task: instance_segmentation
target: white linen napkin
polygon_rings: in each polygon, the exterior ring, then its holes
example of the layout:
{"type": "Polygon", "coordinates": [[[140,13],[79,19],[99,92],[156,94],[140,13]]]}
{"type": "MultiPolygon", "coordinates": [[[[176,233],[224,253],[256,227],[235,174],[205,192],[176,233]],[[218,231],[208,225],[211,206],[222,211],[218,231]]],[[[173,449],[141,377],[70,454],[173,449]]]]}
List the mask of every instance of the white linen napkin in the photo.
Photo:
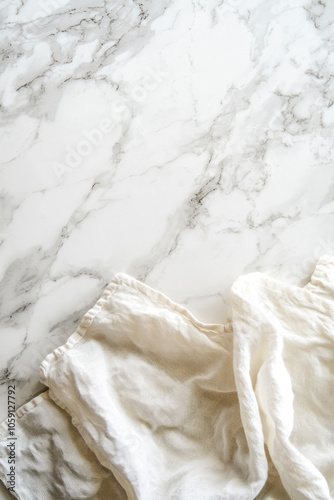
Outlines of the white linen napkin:
{"type": "MultiPolygon", "coordinates": [[[[175,303],[160,292],[124,273],[117,273],[97,303],[84,317],[79,327],[66,343],[49,354],[41,364],[40,378],[50,389],[18,410],[17,425],[21,453],[18,457],[16,497],[22,500],[82,499],[137,500],[233,500],[334,499],[334,360],[333,351],[334,311],[334,257],[326,256],[319,259],[309,284],[303,288],[289,285],[259,273],[251,273],[237,279],[232,288],[230,322],[224,325],[201,323],[185,308],[175,303]]],[[[0,427],[0,477],[5,484],[7,466],[6,422],[0,427]]]]}
{"type": "Polygon", "coordinates": [[[326,500],[334,497],[334,257],[327,255],[320,258],[308,285],[302,288],[282,283],[260,273],[251,273],[238,278],[232,288],[232,313],[234,333],[234,370],[241,410],[242,419],[246,435],[257,443],[265,442],[287,492],[293,499],[326,500]]]}

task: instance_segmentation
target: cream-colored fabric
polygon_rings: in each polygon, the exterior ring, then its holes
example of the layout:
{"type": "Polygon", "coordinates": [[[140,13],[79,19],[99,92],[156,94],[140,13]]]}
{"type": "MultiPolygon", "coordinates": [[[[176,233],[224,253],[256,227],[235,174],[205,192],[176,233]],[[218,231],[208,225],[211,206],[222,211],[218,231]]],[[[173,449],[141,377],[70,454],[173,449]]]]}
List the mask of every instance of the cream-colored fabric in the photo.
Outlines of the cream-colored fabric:
{"type": "Polygon", "coordinates": [[[233,336],[231,325],[205,325],[196,320],[190,313],[158,292],[124,274],[118,273],[92,311],[87,314],[78,330],[65,345],[51,353],[41,365],[41,379],[50,389],[50,396],[71,415],[82,436],[104,466],[113,470],[115,466],[122,474],[121,483],[130,499],[148,500],[165,499],[204,500],[218,498],[254,498],[266,480],[266,464],[264,460],[254,469],[240,418],[238,401],[233,373],[233,336]]]}
{"type": "MultiPolygon", "coordinates": [[[[222,325],[200,323],[187,309],[176,304],[161,293],[123,273],[117,274],[94,307],[84,317],[78,329],[65,344],[48,355],[41,365],[41,381],[50,388],[44,397],[50,406],[32,405],[24,416],[30,420],[29,431],[39,443],[43,442],[37,427],[45,429],[46,441],[53,435],[53,417],[48,420],[47,412],[58,415],[63,439],[72,434],[62,456],[49,446],[37,458],[37,464],[46,461],[48,471],[63,469],[66,479],[60,497],[56,490],[29,496],[29,491],[41,481],[40,492],[44,491],[44,479],[34,472],[34,481],[22,479],[25,488],[16,494],[19,499],[123,499],[124,491],[129,500],[274,500],[294,499],[323,500],[334,499],[334,353],[333,342],[334,320],[334,257],[320,257],[309,284],[303,288],[285,284],[259,273],[242,276],[232,286],[229,323],[222,325]],[[82,481],[81,496],[73,496],[73,484],[82,481]],[[30,417],[39,408],[43,425],[30,417]],[[73,440],[77,454],[70,455],[73,440]],[[92,483],[91,497],[85,492],[92,483]]],[[[6,469],[4,433],[0,445],[0,472],[2,480],[6,469]]],[[[24,470],[31,459],[30,444],[23,440],[26,451],[18,461],[24,470]]],[[[49,482],[60,483],[54,471],[48,472],[49,482]]],[[[16,422],[23,436],[26,431],[22,417],[16,422]]]]}
{"type": "Polygon", "coordinates": [[[239,278],[232,287],[232,313],[234,332],[234,369],[245,433],[256,443],[265,442],[287,492],[294,499],[324,500],[334,498],[334,264],[334,257],[324,256],[319,261],[308,285],[302,288],[281,283],[260,273],[252,273],[239,278]]]}
{"type": "Polygon", "coordinates": [[[15,487],[13,495],[21,500],[127,500],[126,494],[114,477],[111,471],[102,466],[93,453],[87,446],[79,433],[71,421],[70,416],[51,400],[49,396],[49,391],[45,391],[23,406],[16,412],[15,441],[10,438],[6,421],[0,425],[0,476],[4,484],[8,485],[7,481],[9,449],[7,445],[11,442],[15,442],[15,487]]]}

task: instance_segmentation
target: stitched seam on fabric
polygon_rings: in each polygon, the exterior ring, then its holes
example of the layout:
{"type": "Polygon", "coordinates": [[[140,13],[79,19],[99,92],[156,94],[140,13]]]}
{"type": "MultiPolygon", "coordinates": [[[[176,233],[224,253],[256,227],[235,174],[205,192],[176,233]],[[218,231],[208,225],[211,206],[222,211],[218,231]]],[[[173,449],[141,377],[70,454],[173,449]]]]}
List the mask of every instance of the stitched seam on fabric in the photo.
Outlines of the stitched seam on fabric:
{"type": "Polygon", "coordinates": [[[71,409],[62,401],[55,395],[50,387],[49,393],[51,398],[58,406],[64,410],[70,415],[72,423],[77,429],[88,447],[95,455],[100,464],[113,473],[117,479],[116,474],[123,480],[124,485],[120,484],[125,490],[128,495],[127,488],[128,487],[130,491],[130,495],[127,500],[137,500],[137,496],[134,490],[131,482],[114,466],[99,456],[99,451],[93,438],[89,434],[79,419],[74,410],[71,409]],[[95,451],[97,448],[97,452],[95,451]]]}
{"type": "Polygon", "coordinates": [[[158,303],[162,304],[167,305],[174,311],[178,312],[198,326],[205,329],[208,329],[215,332],[215,328],[220,329],[232,324],[231,322],[216,324],[204,323],[199,320],[191,313],[189,309],[175,302],[162,292],[153,288],[146,284],[130,276],[123,273],[118,273],[119,280],[126,284],[135,290],[140,292],[151,299],[155,299],[158,303]]]}
{"type": "Polygon", "coordinates": [[[105,305],[109,297],[115,293],[119,286],[119,283],[115,281],[111,281],[111,283],[107,286],[102,295],[91,309],[89,309],[83,317],[77,329],[71,334],[66,343],[56,349],[48,354],[40,366],[40,378],[41,382],[49,386],[49,372],[52,366],[55,366],[58,361],[64,356],[64,354],[70,350],[80,342],[85,336],[90,325],[103,308],[105,305]]]}
{"type": "MultiPolygon", "coordinates": [[[[151,291],[148,286],[129,276],[125,278],[120,275],[123,273],[118,273],[106,288],[101,296],[94,305],[84,316],[75,332],[70,336],[65,344],[56,349],[45,358],[41,365],[41,380],[46,382],[49,387],[49,374],[51,367],[56,365],[68,351],[79,344],[84,337],[89,327],[98,314],[103,310],[110,296],[115,294],[121,284],[125,285],[149,298],[154,302],[167,306],[169,310],[179,313],[182,317],[201,329],[210,328],[211,325],[206,325],[198,321],[195,317],[192,320],[192,314],[184,308],[173,303],[168,297],[153,289],[151,291]]],[[[49,390],[50,397],[71,416],[72,422],[78,430],[91,450],[97,455],[95,448],[95,443],[80,422],[76,414],[55,395],[51,388],[49,390]],[[88,445],[84,435],[92,442],[92,446],[88,445]]],[[[125,478],[121,472],[116,469],[116,471],[133,492],[133,500],[137,498],[133,490],[132,484],[125,478]]],[[[225,328],[232,323],[213,325],[219,328],[225,328]]],[[[104,461],[99,459],[100,463],[110,470],[110,466],[104,461]]],[[[230,333],[225,331],[220,332],[212,329],[210,331],[217,334],[230,333]]]]}
{"type": "MultiPolygon", "coordinates": [[[[163,295],[155,297],[148,293],[147,294],[148,290],[136,288],[131,284],[127,281],[125,281],[121,278],[122,283],[135,290],[141,293],[146,297],[156,304],[163,305],[167,307],[170,311],[179,313],[180,315],[194,326],[199,327],[204,334],[206,329],[207,330],[216,334],[223,335],[231,332],[225,331],[217,331],[209,326],[214,326],[218,328],[223,330],[232,323],[230,322],[219,324],[205,324],[201,322],[194,317],[190,311],[183,307],[181,308],[176,304],[175,304],[169,299],[163,295]]],[[[157,290],[156,293],[160,294],[157,290]]]]}
{"type": "MultiPolygon", "coordinates": [[[[14,412],[15,416],[15,420],[17,421],[24,417],[28,413],[32,411],[42,403],[48,399],[48,395],[46,393],[50,390],[48,389],[43,392],[39,394],[32,399],[20,407],[14,412]]],[[[7,418],[0,425],[0,438],[2,438],[6,431],[8,433],[7,418]]]]}

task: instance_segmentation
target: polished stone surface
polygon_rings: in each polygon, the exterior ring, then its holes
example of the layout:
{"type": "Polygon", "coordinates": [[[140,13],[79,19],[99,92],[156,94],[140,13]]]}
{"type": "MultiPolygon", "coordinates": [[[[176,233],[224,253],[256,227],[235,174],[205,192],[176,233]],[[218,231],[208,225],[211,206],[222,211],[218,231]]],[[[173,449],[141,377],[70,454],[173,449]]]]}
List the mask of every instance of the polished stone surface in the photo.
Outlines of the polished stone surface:
{"type": "Polygon", "coordinates": [[[334,85],[334,5],[331,1],[287,0],[130,1],[64,0],[3,0],[1,8],[2,28],[0,32],[2,51],[0,84],[1,102],[0,228],[1,364],[1,421],[6,417],[8,381],[15,383],[18,407],[44,388],[39,381],[39,365],[46,354],[65,341],[117,271],[123,271],[141,280],[189,308],[202,322],[225,322],[228,310],[230,285],[241,274],[257,270],[300,285],[305,284],[319,255],[334,252],[334,85]]]}

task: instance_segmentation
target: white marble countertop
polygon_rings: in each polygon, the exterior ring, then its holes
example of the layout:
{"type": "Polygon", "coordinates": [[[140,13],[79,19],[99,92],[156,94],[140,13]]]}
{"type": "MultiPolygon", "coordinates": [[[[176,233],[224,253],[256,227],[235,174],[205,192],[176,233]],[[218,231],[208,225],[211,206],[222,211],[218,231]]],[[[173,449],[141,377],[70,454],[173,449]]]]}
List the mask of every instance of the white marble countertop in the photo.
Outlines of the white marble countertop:
{"type": "Polygon", "coordinates": [[[3,0],[1,8],[1,31],[2,57],[0,83],[1,100],[0,231],[1,319],[1,421],[7,416],[7,383],[15,383],[17,407],[22,405],[45,387],[39,382],[39,365],[46,355],[66,340],[116,272],[125,272],[159,290],[190,309],[203,322],[225,322],[228,309],[230,284],[242,273],[260,271],[303,286],[320,254],[334,253],[334,85],[334,4],[329,0],[233,0],[159,1],[41,0],[3,0]]]}

